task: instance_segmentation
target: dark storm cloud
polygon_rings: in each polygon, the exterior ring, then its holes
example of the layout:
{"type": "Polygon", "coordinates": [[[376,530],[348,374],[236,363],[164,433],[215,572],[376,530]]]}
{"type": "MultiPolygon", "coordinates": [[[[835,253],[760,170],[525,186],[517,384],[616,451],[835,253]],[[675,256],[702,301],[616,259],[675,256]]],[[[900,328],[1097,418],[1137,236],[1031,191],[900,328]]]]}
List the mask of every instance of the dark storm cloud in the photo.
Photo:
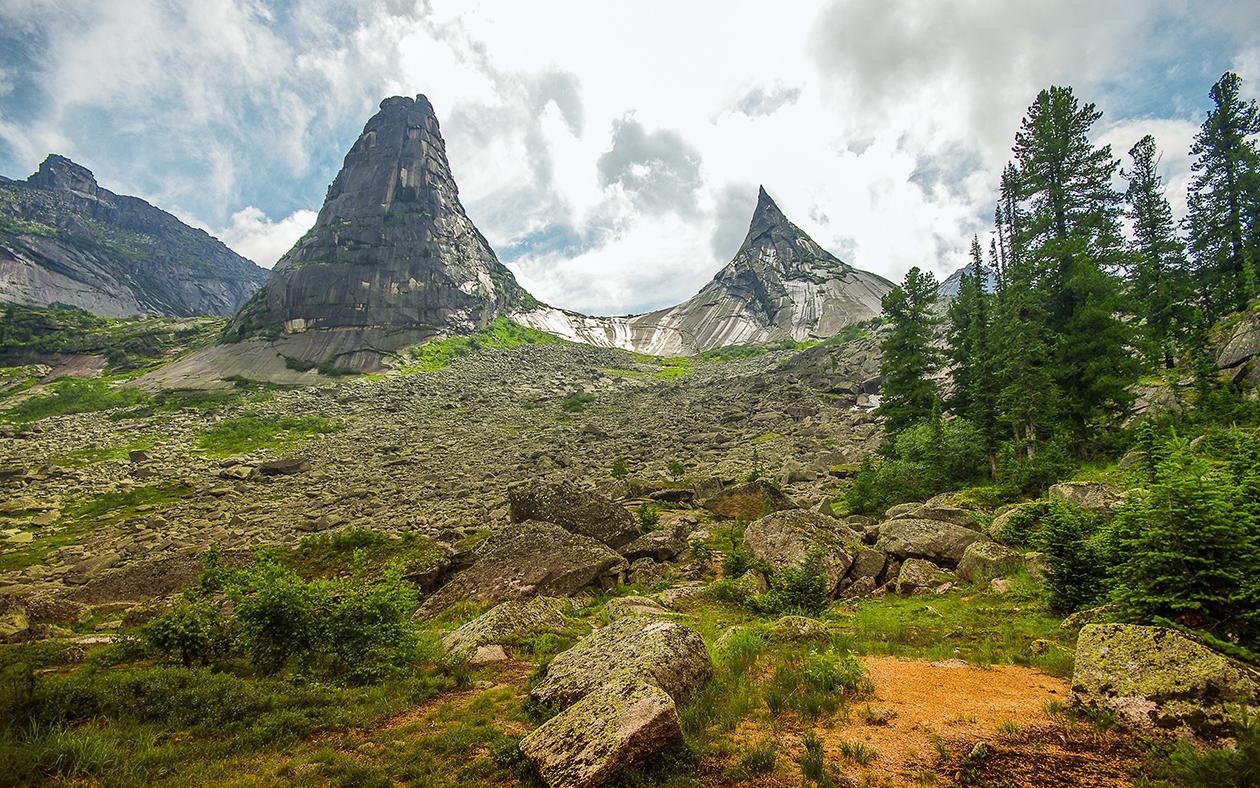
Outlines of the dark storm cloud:
{"type": "Polygon", "coordinates": [[[614,122],[612,148],[600,157],[597,163],[597,171],[602,185],[620,184],[642,209],[657,214],[666,213],[693,214],[696,210],[696,193],[702,182],[700,174],[701,154],[676,131],[665,129],[649,131],[631,115],[614,122]]]}

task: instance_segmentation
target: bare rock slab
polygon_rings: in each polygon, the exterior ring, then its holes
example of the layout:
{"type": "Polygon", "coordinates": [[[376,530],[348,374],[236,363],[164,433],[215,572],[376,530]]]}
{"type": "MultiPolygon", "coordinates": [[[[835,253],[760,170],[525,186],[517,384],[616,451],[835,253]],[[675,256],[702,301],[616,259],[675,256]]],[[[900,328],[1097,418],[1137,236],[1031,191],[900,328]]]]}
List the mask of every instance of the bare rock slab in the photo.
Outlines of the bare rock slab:
{"type": "Polygon", "coordinates": [[[588,788],[602,784],[627,767],[643,760],[664,747],[682,739],[682,731],[674,700],[660,687],[641,679],[624,677],[594,691],[529,734],[520,743],[521,752],[535,764],[546,783],[554,788],[588,788]]]}
{"type": "Polygon", "coordinates": [[[1260,671],[1219,653],[1169,628],[1108,623],[1084,625],[1078,637],[1072,689],[1077,700],[1087,705],[1108,710],[1125,723],[1146,733],[1211,742],[1229,735],[1231,714],[1246,706],[1253,715],[1260,709],[1260,671]]]}

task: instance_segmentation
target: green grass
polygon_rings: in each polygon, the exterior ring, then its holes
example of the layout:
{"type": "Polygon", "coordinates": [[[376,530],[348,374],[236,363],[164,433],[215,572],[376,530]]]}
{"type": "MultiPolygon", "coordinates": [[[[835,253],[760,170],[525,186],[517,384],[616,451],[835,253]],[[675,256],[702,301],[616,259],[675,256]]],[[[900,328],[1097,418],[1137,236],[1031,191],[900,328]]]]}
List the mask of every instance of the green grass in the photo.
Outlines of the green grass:
{"type": "Polygon", "coordinates": [[[389,566],[399,566],[405,575],[418,575],[433,570],[447,553],[433,540],[408,532],[398,538],[359,527],[353,527],[344,531],[307,537],[295,548],[273,548],[272,553],[277,560],[307,578],[349,575],[357,568],[363,568],[366,577],[380,576],[389,566]]]}
{"type": "Polygon", "coordinates": [[[264,449],[279,451],[293,447],[311,436],[332,433],[341,428],[337,423],[323,417],[278,417],[248,414],[223,419],[198,436],[198,446],[211,457],[222,457],[264,449]]]}
{"type": "Polygon", "coordinates": [[[668,381],[675,380],[686,376],[692,373],[692,360],[688,357],[678,357],[674,358],[666,358],[659,361],[662,367],[655,375],[656,379],[668,381]]]}
{"type": "Polygon", "coordinates": [[[154,437],[146,436],[131,441],[123,445],[113,446],[94,446],[73,450],[54,458],[51,464],[55,466],[66,467],[80,467],[107,461],[126,459],[131,451],[151,449],[154,444],[154,437]]]}
{"type": "Polygon", "coordinates": [[[527,345],[544,344],[563,341],[558,336],[519,325],[505,318],[498,318],[488,326],[467,337],[459,336],[432,341],[408,350],[408,358],[399,368],[405,372],[433,372],[449,366],[454,360],[482,349],[492,349],[507,350],[527,345]]]}
{"type": "Polygon", "coordinates": [[[88,380],[65,378],[49,384],[50,393],[44,393],[23,401],[2,414],[6,418],[17,423],[26,423],[49,417],[131,407],[149,402],[149,397],[139,390],[112,387],[108,381],[100,379],[88,380]]]}

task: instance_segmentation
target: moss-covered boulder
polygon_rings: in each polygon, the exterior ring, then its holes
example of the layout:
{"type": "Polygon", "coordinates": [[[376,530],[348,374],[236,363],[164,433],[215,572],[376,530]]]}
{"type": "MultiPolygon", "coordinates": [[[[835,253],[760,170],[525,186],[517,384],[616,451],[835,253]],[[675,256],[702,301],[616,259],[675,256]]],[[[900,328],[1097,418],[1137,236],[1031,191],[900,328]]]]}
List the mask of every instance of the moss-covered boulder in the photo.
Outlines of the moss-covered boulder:
{"type": "Polygon", "coordinates": [[[542,483],[533,481],[513,487],[508,493],[511,521],[517,523],[533,520],[555,523],[574,533],[584,535],[615,548],[635,540],[640,535],[634,518],[627,510],[610,498],[590,490],[585,490],[570,482],[542,483]]]}
{"type": "Polygon", "coordinates": [[[946,522],[975,530],[981,527],[972,513],[964,509],[943,503],[931,502],[909,506],[898,506],[890,509],[889,519],[922,519],[946,522]]]}
{"type": "Polygon", "coordinates": [[[663,618],[671,618],[678,615],[667,610],[654,598],[643,596],[628,596],[613,599],[609,601],[605,609],[611,621],[632,616],[641,616],[663,618]]]}
{"type": "Polygon", "coordinates": [[[639,678],[624,676],[597,689],[526,736],[520,743],[520,750],[537,768],[546,783],[554,788],[590,788],[604,783],[628,766],[641,761],[666,746],[682,739],[682,731],[674,700],[659,686],[639,678]]]}
{"type": "Polygon", "coordinates": [[[538,597],[528,601],[506,601],[494,607],[445,636],[442,640],[443,647],[452,654],[469,655],[475,653],[479,647],[494,644],[501,644],[524,635],[549,632],[558,634],[566,632],[571,626],[561,611],[568,603],[564,600],[552,597],[538,597]]]}
{"type": "Polygon", "coordinates": [[[776,512],[756,520],[747,527],[744,536],[744,544],[755,557],[766,562],[776,571],[797,567],[805,563],[811,554],[816,554],[827,577],[827,594],[834,596],[842,579],[853,563],[855,553],[861,550],[862,536],[834,518],[811,511],[796,509],[776,512]]]}
{"type": "Polygon", "coordinates": [[[900,559],[919,558],[950,566],[956,566],[962,559],[968,547],[979,541],[989,541],[989,537],[979,531],[944,521],[911,518],[888,520],[879,526],[879,537],[875,544],[876,549],[900,559]]]}
{"type": "Polygon", "coordinates": [[[1024,558],[1018,553],[996,542],[990,541],[976,541],[967,548],[957,568],[957,575],[968,583],[995,578],[1010,574],[1020,569],[1024,564],[1024,558]]]}
{"type": "Polygon", "coordinates": [[[1110,514],[1119,508],[1124,499],[1121,491],[1107,484],[1078,482],[1064,482],[1050,486],[1048,493],[1049,498],[1063,501],[1096,513],[1110,514]]]}
{"type": "Polygon", "coordinates": [[[1109,623],[1084,625],[1078,637],[1072,691],[1078,702],[1109,711],[1123,722],[1146,733],[1208,742],[1229,736],[1232,717],[1245,707],[1253,714],[1260,710],[1260,671],[1221,654],[1170,628],[1109,623]]]}
{"type": "Polygon", "coordinates": [[[529,693],[534,702],[553,707],[566,707],[604,685],[613,677],[628,676],[648,681],[664,690],[677,702],[685,702],[695,690],[712,676],[712,664],[703,639],[695,630],[676,622],[631,616],[619,619],[593,633],[568,650],[558,655],[548,664],[544,676],[529,693]]]}
{"type": "Polygon", "coordinates": [[[901,595],[909,595],[917,593],[933,593],[947,586],[954,581],[956,577],[930,561],[914,558],[909,558],[901,564],[896,581],[896,592],[901,595]]]}
{"type": "Polygon", "coordinates": [[[420,615],[433,615],[466,598],[483,603],[490,603],[505,599],[528,599],[539,595],[568,596],[589,585],[597,583],[611,587],[624,577],[628,564],[623,557],[593,538],[573,533],[555,524],[530,521],[511,525],[481,542],[471,558],[473,564],[456,575],[422,604],[420,615]]]}
{"type": "Polygon", "coordinates": [[[702,501],[702,506],[712,512],[724,517],[748,520],[753,520],[773,512],[797,508],[795,504],[770,481],[759,479],[750,482],[728,486],[702,501]]]}

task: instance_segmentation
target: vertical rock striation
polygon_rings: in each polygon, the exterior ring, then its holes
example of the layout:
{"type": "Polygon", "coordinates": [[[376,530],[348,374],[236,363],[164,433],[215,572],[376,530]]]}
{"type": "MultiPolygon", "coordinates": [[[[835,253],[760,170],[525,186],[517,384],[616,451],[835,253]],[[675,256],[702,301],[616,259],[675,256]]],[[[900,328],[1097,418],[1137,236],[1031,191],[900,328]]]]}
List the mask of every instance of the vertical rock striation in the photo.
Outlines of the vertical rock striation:
{"type": "Polygon", "coordinates": [[[342,169],[330,187],[314,227],[278,262],[266,287],[235,318],[227,331],[236,339],[257,335],[273,338],[280,354],[307,362],[365,369],[375,369],[390,352],[441,334],[470,332],[514,308],[525,308],[535,303],[504,267],[462,209],[436,116],[427,97],[385,99],[346,155],[342,169]]]}

